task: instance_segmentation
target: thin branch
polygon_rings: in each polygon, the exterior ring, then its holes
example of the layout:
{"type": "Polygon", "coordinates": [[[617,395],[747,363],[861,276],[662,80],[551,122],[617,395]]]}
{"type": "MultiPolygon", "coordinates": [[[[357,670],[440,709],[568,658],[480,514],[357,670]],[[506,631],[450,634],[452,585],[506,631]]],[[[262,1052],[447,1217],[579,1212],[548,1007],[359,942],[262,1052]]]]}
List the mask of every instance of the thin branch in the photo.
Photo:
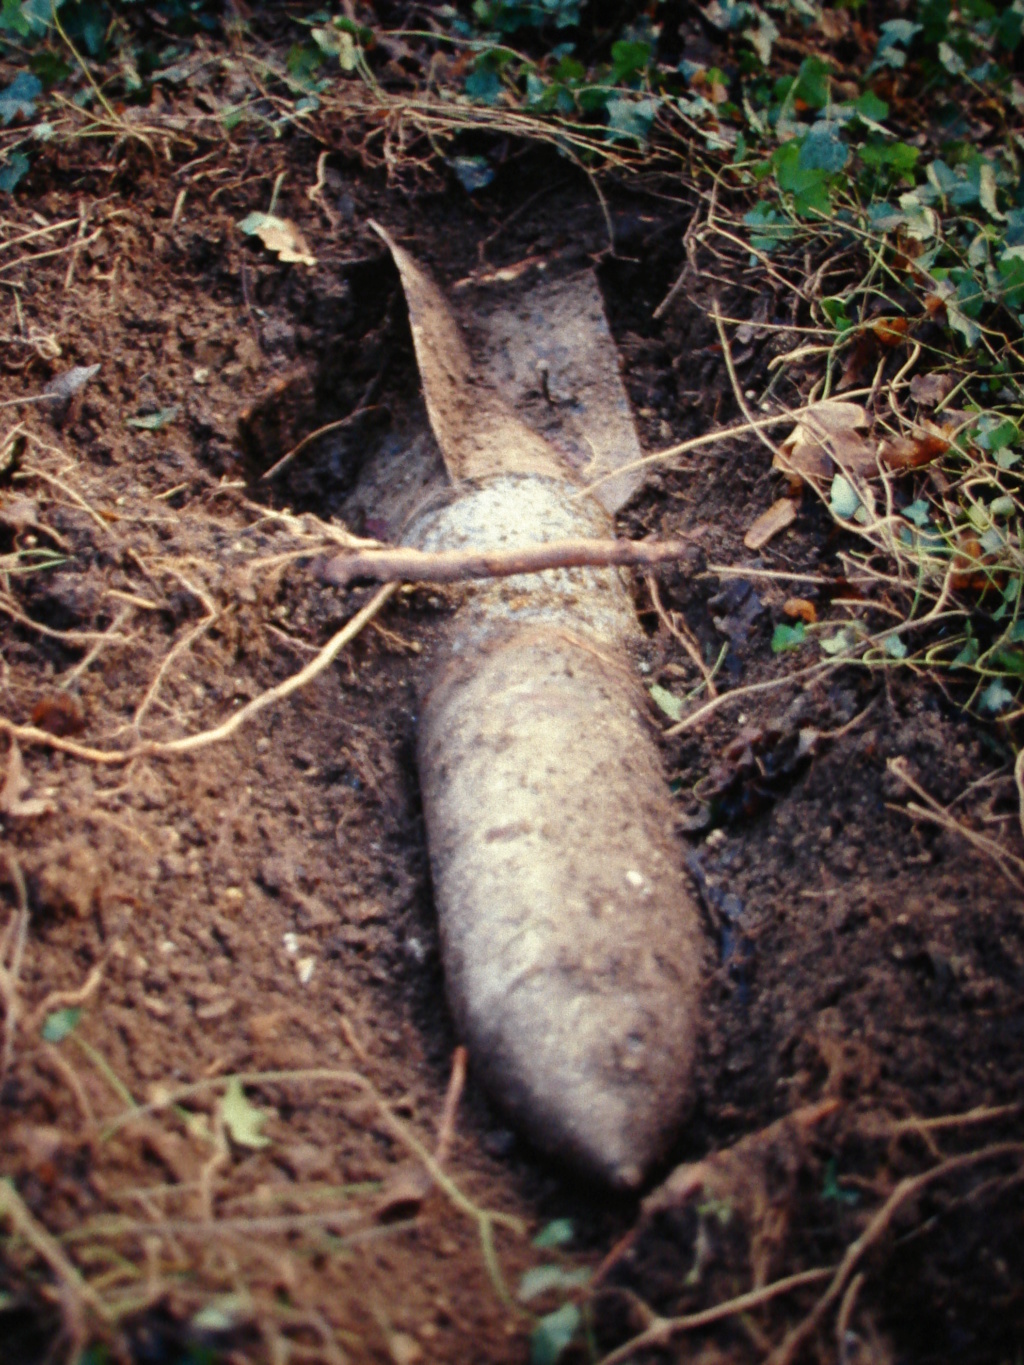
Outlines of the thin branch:
{"type": "Polygon", "coordinates": [[[337,556],[326,565],[324,575],[329,582],[344,586],[360,578],[386,582],[419,582],[448,583],[585,566],[605,567],[660,564],[680,559],[691,542],[687,539],[663,542],[610,539],[568,539],[504,549],[427,552],[405,547],[353,552],[337,556]]]}
{"type": "MultiPolygon", "coordinates": [[[[638,469],[665,462],[696,449],[733,439],[752,432],[756,433],[789,424],[814,410],[816,403],[810,403],[803,406],[752,421],[746,421],[697,436],[620,466],[584,487],[576,496],[590,495],[606,482],[638,469]]],[[[862,388],[844,393],[844,400],[869,396],[870,388],[862,388]]]]}
{"type": "Polygon", "coordinates": [[[905,1178],[899,1182],[889,1197],[871,1219],[861,1236],[849,1245],[829,1286],[811,1312],[792,1330],[768,1359],[767,1365],[787,1365],[816,1329],[830,1309],[843,1295],[844,1291],[867,1252],[881,1239],[898,1211],[930,1185],[946,1176],[978,1164],[1003,1157],[1024,1155],[1024,1143],[1001,1143],[949,1159],[921,1175],[905,1178]]]}
{"type": "Polygon", "coordinates": [[[261,481],[266,481],[274,477],[287,468],[299,453],[315,440],[329,432],[343,429],[361,417],[383,409],[384,405],[359,406],[344,418],[326,424],[307,434],[290,450],[260,476],[261,481]]]}
{"type": "Polygon", "coordinates": [[[983,1124],[1014,1116],[1019,1113],[1022,1107],[1020,1103],[1011,1103],[998,1106],[979,1106],[965,1112],[942,1115],[930,1118],[911,1117],[882,1124],[877,1127],[866,1127],[863,1131],[867,1137],[894,1137],[906,1134],[921,1134],[983,1124]]]}
{"type": "Polygon", "coordinates": [[[820,1267],[795,1274],[739,1296],[708,1309],[691,1315],[669,1318],[657,1318],[642,1332],[603,1358],[599,1365],[618,1365],[630,1359],[641,1349],[654,1346],[666,1346],[675,1335],[709,1326],[727,1318],[750,1310],[796,1289],[821,1282],[834,1273],[834,1267],[820,1267]]]}
{"type": "Polygon", "coordinates": [[[0,1057],[0,1082],[5,1078],[13,1059],[15,1039],[21,1015],[21,999],[19,991],[19,980],[27,937],[30,915],[26,883],[20,864],[13,853],[7,853],[6,858],[9,875],[14,886],[18,904],[0,945],[0,1000],[4,1008],[4,1032],[2,1053],[0,1057]]]}
{"type": "MultiPolygon", "coordinates": [[[[0,1219],[6,1219],[12,1228],[50,1268],[59,1283],[65,1303],[67,1328],[75,1347],[83,1346],[88,1310],[102,1322],[110,1322],[110,1315],[106,1306],[69,1259],[57,1241],[37,1220],[19,1195],[9,1178],[0,1181],[0,1219]]],[[[77,1351],[72,1351],[72,1358],[77,1357],[77,1351]]]]}
{"type": "Polygon", "coordinates": [[[171,741],[149,741],[125,750],[101,750],[56,736],[35,726],[18,725],[0,716],[0,730],[22,743],[50,748],[98,765],[119,766],[141,757],[163,757],[195,751],[228,738],[260,711],[299,690],[328,668],[340,652],[375,617],[386,602],[397,590],[398,584],[390,583],[384,586],[323,648],[302,670],[255,698],[216,727],[171,741]]]}
{"type": "Polygon", "coordinates": [[[993,861],[1008,880],[1020,889],[1024,889],[1024,859],[1013,854],[996,841],[971,829],[953,816],[922,787],[909,773],[902,757],[888,760],[887,768],[925,803],[922,807],[912,802],[905,807],[892,807],[913,817],[924,819],[960,836],[993,861]]]}

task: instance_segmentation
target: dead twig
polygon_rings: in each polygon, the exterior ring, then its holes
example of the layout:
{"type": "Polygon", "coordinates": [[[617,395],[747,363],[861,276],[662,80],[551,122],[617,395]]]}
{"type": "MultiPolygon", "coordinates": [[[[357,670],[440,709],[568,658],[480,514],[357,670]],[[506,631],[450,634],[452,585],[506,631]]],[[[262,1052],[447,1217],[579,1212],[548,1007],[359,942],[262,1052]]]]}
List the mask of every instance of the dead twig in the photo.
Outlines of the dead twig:
{"type": "MultiPolygon", "coordinates": [[[[693,450],[716,444],[748,434],[768,430],[781,425],[791,425],[794,420],[812,411],[816,405],[810,403],[800,407],[752,421],[746,421],[697,436],[620,466],[587,485],[577,493],[578,497],[589,495],[606,482],[637,470],[674,459],[693,450]]],[[[844,392],[844,401],[867,396],[871,392],[868,387],[844,392]]]]}
{"type": "Polygon", "coordinates": [[[56,1010],[81,1007],[96,993],[102,980],[107,962],[106,957],[93,966],[82,985],[76,989],[52,991],[36,1006],[26,1021],[26,1029],[30,1034],[40,1027],[48,1016],[56,1010]]]}
{"type": "Polygon", "coordinates": [[[712,315],[722,348],[724,362],[736,402],[743,415],[761,442],[776,458],[779,454],[779,447],[756,424],[756,420],[744,393],[738,377],[732,355],[730,343],[723,322],[717,297],[712,302],[712,315]]]}
{"type": "Polygon", "coordinates": [[[920,798],[924,806],[911,801],[904,807],[893,804],[889,807],[915,818],[923,819],[959,836],[995,863],[1006,879],[1019,889],[1024,890],[1024,859],[1012,853],[995,840],[970,828],[954,817],[921,786],[908,772],[904,759],[899,757],[888,760],[887,768],[920,798]]]}
{"type": "Polygon", "coordinates": [[[109,1326],[113,1321],[107,1307],[70,1260],[58,1242],[38,1221],[21,1198],[10,1180],[3,1178],[0,1182],[0,1219],[5,1219],[11,1227],[49,1267],[58,1281],[65,1312],[65,1328],[73,1346],[69,1357],[76,1360],[85,1343],[89,1315],[109,1326]]]}
{"type": "Polygon", "coordinates": [[[343,648],[355,638],[397,590],[398,584],[390,583],[380,589],[370,601],[338,631],[309,664],[286,680],[255,698],[220,724],[211,729],[170,741],[148,741],[124,750],[101,750],[56,736],[38,727],[15,724],[0,715],[0,730],[23,744],[46,747],[98,765],[119,766],[141,757],[166,757],[195,751],[228,738],[260,711],[301,689],[327,669],[343,648]]]}
{"type": "Polygon", "coordinates": [[[447,1158],[453,1138],[458,1107],[465,1084],[468,1058],[467,1048],[460,1045],[454,1051],[452,1069],[438,1130],[438,1137],[435,1153],[435,1159],[439,1167],[443,1166],[447,1158]]]}
{"type": "Polygon", "coordinates": [[[599,1365],[620,1365],[631,1358],[642,1348],[667,1346],[676,1335],[699,1329],[748,1311],[796,1289],[821,1282],[833,1274],[834,1267],[821,1267],[794,1274],[695,1314],[670,1318],[655,1317],[643,1331],[603,1358],[599,1365]]]}
{"type": "Polygon", "coordinates": [[[287,468],[301,451],[318,438],[332,431],[342,430],[361,417],[385,409],[386,405],[375,404],[366,406],[358,406],[344,418],[326,424],[306,435],[296,445],[260,476],[261,481],[266,481],[277,475],[287,468]]]}
{"type": "Polygon", "coordinates": [[[168,651],[137,708],[131,724],[133,729],[138,733],[145,713],[156,698],[163,681],[175,659],[180,655],[188,652],[191,648],[209,629],[220,615],[216,605],[209,595],[176,570],[171,570],[173,576],[205,607],[206,615],[179,640],[168,651]]]}
{"type": "Polygon", "coordinates": [[[876,1127],[867,1127],[862,1130],[868,1137],[894,1137],[910,1134],[928,1133],[988,1123],[1017,1115],[1023,1107],[1019,1102],[997,1106],[978,1106],[971,1110],[956,1114],[941,1115],[929,1119],[914,1117],[884,1123],[876,1127]]]}
{"type": "Polygon", "coordinates": [[[4,1035],[2,1053],[0,1057],[0,1081],[6,1076],[13,1058],[14,1044],[21,1012],[21,1003],[18,985],[27,937],[30,912],[25,880],[19,863],[13,853],[6,853],[6,859],[9,875],[15,890],[17,904],[0,943],[0,997],[4,1010],[4,1035]]]}
{"type": "Polygon", "coordinates": [[[695,711],[670,727],[664,732],[666,736],[672,736],[692,728],[699,724],[711,714],[731,702],[806,680],[853,661],[851,655],[840,658],[824,660],[800,670],[760,683],[751,684],[720,694],[700,707],[695,711]]]}
{"type": "Polygon", "coordinates": [[[124,643],[128,641],[128,636],[115,633],[111,630],[105,631],[58,630],[35,621],[19,609],[13,600],[4,595],[0,599],[0,611],[19,624],[48,638],[52,638],[71,645],[83,644],[104,645],[112,643],[124,643]]]}
{"type": "Polygon", "coordinates": [[[680,559],[690,543],[689,539],[669,542],[571,539],[504,549],[426,552],[404,547],[356,552],[337,556],[326,565],[324,575],[330,582],[343,586],[359,579],[373,579],[378,581],[450,583],[474,579],[494,578],[582,566],[604,567],[656,565],[680,559]]]}
{"type": "Polygon", "coordinates": [[[709,669],[703,658],[697,642],[683,624],[676,621],[676,614],[667,612],[661,601],[656,579],[648,573],[644,579],[659,619],[683,648],[701,675],[709,697],[713,699],[719,695],[714,682],[714,670],[709,669]]]}
{"type": "Polygon", "coordinates": [[[882,1237],[901,1208],[930,1185],[947,1176],[985,1162],[1009,1156],[1024,1156],[1024,1143],[1001,1143],[949,1159],[921,1175],[901,1180],[888,1198],[871,1219],[861,1236],[849,1245],[830,1284],[813,1309],[787,1336],[769,1358],[766,1365],[787,1365],[817,1328],[827,1313],[842,1297],[864,1256],[882,1237]]]}

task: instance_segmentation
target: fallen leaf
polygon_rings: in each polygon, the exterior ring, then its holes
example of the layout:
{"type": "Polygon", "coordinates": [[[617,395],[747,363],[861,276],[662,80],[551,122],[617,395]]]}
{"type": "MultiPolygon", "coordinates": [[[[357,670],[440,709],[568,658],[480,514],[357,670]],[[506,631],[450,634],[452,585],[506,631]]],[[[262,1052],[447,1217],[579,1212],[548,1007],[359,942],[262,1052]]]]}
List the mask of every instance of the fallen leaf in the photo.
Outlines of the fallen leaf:
{"type": "Polygon", "coordinates": [[[230,1136],[238,1145],[253,1149],[259,1149],[270,1145],[270,1140],[262,1134],[261,1130],[267,1116],[247,1099],[239,1079],[234,1076],[228,1083],[221,1101],[221,1117],[230,1136]]]}
{"type": "Polygon", "coordinates": [[[953,559],[950,582],[952,587],[957,590],[968,588],[983,590],[992,585],[992,577],[983,571],[984,553],[979,538],[971,532],[960,536],[953,559]]]}
{"type": "Polygon", "coordinates": [[[668,690],[658,685],[653,685],[650,689],[650,696],[655,703],[672,721],[677,722],[683,717],[683,702],[668,690]]]}
{"type": "Polygon", "coordinates": [[[38,522],[38,506],[34,500],[23,494],[16,494],[0,505],[0,523],[16,531],[37,526],[38,522]]]}
{"type": "Polygon", "coordinates": [[[16,741],[12,736],[10,745],[6,775],[3,786],[0,790],[0,813],[13,818],[33,818],[53,811],[56,807],[49,801],[42,798],[32,798],[27,796],[30,786],[29,779],[25,773],[20,749],[16,741]]]}
{"type": "Polygon", "coordinates": [[[764,604],[750,581],[733,577],[707,602],[712,611],[712,621],[717,631],[738,645],[746,643],[766,609],[764,604]]]}
{"type": "Polygon", "coordinates": [[[750,525],[744,537],[745,548],[756,551],[761,549],[775,536],[792,524],[796,518],[797,510],[795,502],[788,498],[780,498],[775,502],[750,525]]]}
{"type": "Polygon", "coordinates": [[[784,614],[791,619],[799,619],[809,624],[814,624],[817,620],[817,611],[815,605],[806,598],[788,598],[783,607],[784,614]]]}
{"type": "Polygon", "coordinates": [[[809,480],[829,477],[835,465],[855,475],[869,476],[878,472],[875,446],[858,430],[867,425],[867,415],[863,407],[857,404],[836,400],[822,400],[802,413],[796,427],[781,447],[773,462],[773,467],[809,480]]]}
{"type": "Polygon", "coordinates": [[[45,395],[55,403],[66,403],[89,382],[94,378],[101,368],[99,364],[88,366],[76,366],[56,377],[44,390],[45,395]]]}
{"type": "Polygon", "coordinates": [[[841,9],[832,10],[824,9],[816,19],[823,34],[829,41],[835,41],[845,37],[850,30],[851,21],[849,12],[841,9]]]}
{"type": "Polygon", "coordinates": [[[85,727],[85,720],[80,701],[66,693],[57,693],[53,695],[41,698],[35,705],[31,714],[32,724],[57,736],[66,736],[81,733],[85,727]]]}
{"type": "Polygon", "coordinates": [[[909,388],[911,397],[922,406],[934,406],[947,396],[954,384],[954,376],[948,373],[931,373],[922,375],[916,375],[911,379],[909,388]]]}
{"type": "Polygon", "coordinates": [[[836,390],[841,391],[860,385],[867,371],[874,368],[877,362],[878,348],[878,340],[871,330],[860,330],[846,357],[841,375],[836,390]]]}
{"type": "Polygon", "coordinates": [[[179,405],[173,405],[152,413],[126,419],[126,425],[140,430],[153,431],[158,430],[174,420],[180,410],[179,405]]]}
{"type": "Polygon", "coordinates": [[[879,446],[879,457],[890,469],[903,470],[921,467],[946,452],[950,445],[948,438],[937,432],[925,432],[912,436],[900,436],[883,440],[879,446]]]}
{"type": "Polygon", "coordinates": [[[257,236],[267,249],[274,252],[283,263],[298,263],[313,267],[317,264],[316,260],[297,226],[289,220],[258,212],[252,212],[237,225],[244,234],[257,236]]]}
{"type": "Polygon", "coordinates": [[[832,471],[832,462],[827,451],[822,443],[812,438],[808,438],[801,428],[797,428],[791,437],[781,445],[773,460],[773,467],[786,473],[795,475],[804,480],[819,478],[827,478],[832,471]]]}
{"type": "Polygon", "coordinates": [[[387,1224],[417,1216],[431,1191],[433,1183],[430,1176],[419,1164],[403,1163],[394,1170],[385,1181],[373,1206],[373,1215],[375,1222],[387,1224]]]}
{"type": "Polygon", "coordinates": [[[902,315],[889,318],[879,318],[872,322],[871,327],[875,335],[883,345],[891,348],[897,346],[904,340],[909,326],[907,318],[902,315]]]}
{"type": "Polygon", "coordinates": [[[866,427],[868,423],[867,414],[862,405],[846,401],[829,399],[820,401],[809,406],[800,416],[800,425],[810,426],[817,432],[829,435],[852,431],[866,427]]]}

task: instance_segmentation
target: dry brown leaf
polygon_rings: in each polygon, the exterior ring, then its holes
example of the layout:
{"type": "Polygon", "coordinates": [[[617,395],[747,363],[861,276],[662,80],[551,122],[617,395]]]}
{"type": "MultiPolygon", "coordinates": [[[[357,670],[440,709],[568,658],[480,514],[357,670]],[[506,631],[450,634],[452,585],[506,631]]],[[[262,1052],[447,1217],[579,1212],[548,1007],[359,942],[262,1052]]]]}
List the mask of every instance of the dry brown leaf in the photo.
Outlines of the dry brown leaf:
{"type": "Polygon", "coordinates": [[[787,599],[783,606],[783,612],[788,618],[802,620],[808,624],[814,624],[818,620],[815,604],[807,599],[794,597],[787,599]]]}
{"type": "Polygon", "coordinates": [[[316,265],[316,260],[298,227],[289,220],[280,218],[274,215],[255,212],[248,215],[238,226],[245,234],[257,236],[264,246],[275,253],[282,262],[303,264],[312,267],[316,265]]]}
{"type": "Polygon", "coordinates": [[[960,534],[954,555],[950,581],[953,588],[959,590],[968,588],[983,589],[991,585],[991,577],[983,571],[985,556],[978,537],[971,532],[960,534]]]}
{"type": "Polygon", "coordinates": [[[825,38],[831,41],[835,41],[843,38],[849,33],[851,21],[849,12],[842,9],[823,9],[819,16],[817,21],[825,38]]]}
{"type": "Polygon", "coordinates": [[[807,409],[773,461],[773,467],[810,479],[830,477],[836,465],[851,474],[867,477],[878,473],[875,446],[859,430],[867,425],[867,415],[862,405],[836,400],[825,400],[807,409]]]}
{"type": "Polygon", "coordinates": [[[797,511],[795,502],[788,498],[780,498],[775,502],[752,523],[743,539],[746,548],[754,551],[761,549],[775,536],[792,524],[796,517],[797,511]]]}
{"type": "Polygon", "coordinates": [[[876,364],[878,352],[878,340],[872,331],[862,329],[857,336],[846,357],[841,375],[836,387],[838,392],[860,385],[864,379],[866,372],[876,364]]]}
{"type": "Polygon", "coordinates": [[[0,523],[15,530],[20,530],[34,527],[38,525],[38,506],[34,500],[24,494],[15,494],[0,505],[0,523]]]}
{"type": "Polygon", "coordinates": [[[832,462],[824,446],[817,440],[808,438],[801,428],[797,428],[793,435],[781,445],[773,460],[773,467],[789,474],[794,474],[804,479],[828,478],[833,471],[832,462]]]}
{"type": "Polygon", "coordinates": [[[26,795],[30,787],[30,783],[25,773],[20,750],[16,741],[12,736],[8,758],[7,770],[3,786],[0,790],[0,813],[13,818],[33,818],[50,812],[55,809],[52,803],[42,798],[31,798],[26,795]]]}
{"type": "Polygon", "coordinates": [[[900,344],[905,338],[909,325],[907,318],[902,316],[875,319],[871,325],[872,330],[877,338],[884,346],[892,348],[900,344]]]}
{"type": "Polygon", "coordinates": [[[55,735],[67,736],[81,733],[85,727],[85,719],[80,701],[65,692],[42,697],[34,706],[31,715],[32,724],[55,735]]]}
{"type": "Polygon", "coordinates": [[[910,382],[910,395],[915,401],[923,406],[934,406],[947,396],[954,384],[954,376],[948,373],[932,373],[914,376],[910,382]]]}
{"type": "Polygon", "coordinates": [[[900,436],[883,440],[879,447],[879,456],[884,464],[895,470],[903,470],[921,467],[946,452],[950,445],[949,439],[941,433],[924,431],[911,436],[900,436]]]}

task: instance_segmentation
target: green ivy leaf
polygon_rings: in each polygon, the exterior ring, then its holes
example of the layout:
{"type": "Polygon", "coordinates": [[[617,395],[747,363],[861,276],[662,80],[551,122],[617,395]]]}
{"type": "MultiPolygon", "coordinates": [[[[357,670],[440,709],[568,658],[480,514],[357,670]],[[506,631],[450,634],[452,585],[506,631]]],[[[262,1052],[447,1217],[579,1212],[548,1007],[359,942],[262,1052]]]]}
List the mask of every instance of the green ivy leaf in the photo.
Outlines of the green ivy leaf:
{"type": "Polygon", "coordinates": [[[587,1267],[568,1269],[555,1263],[529,1268],[522,1276],[517,1296],[521,1302],[527,1302],[554,1289],[568,1292],[584,1286],[590,1278],[590,1271],[587,1267]]]}
{"type": "Polygon", "coordinates": [[[889,113],[889,105],[871,90],[867,90],[854,101],[853,106],[856,113],[873,122],[881,122],[887,118],[889,113]]]}
{"type": "Polygon", "coordinates": [[[126,425],[138,429],[148,431],[155,431],[170,423],[177,416],[180,409],[180,405],[174,405],[159,410],[153,413],[126,419],[126,425]]]}
{"type": "Polygon", "coordinates": [[[532,1246],[539,1249],[548,1249],[566,1245],[572,1241],[574,1236],[574,1226],[572,1220],[565,1218],[561,1218],[550,1221],[533,1240],[532,1246]]]}
{"type": "Polygon", "coordinates": [[[800,621],[791,626],[783,623],[777,624],[772,635],[771,645],[772,653],[777,654],[798,648],[806,642],[806,630],[804,622],[800,621]]]}
{"type": "Polygon", "coordinates": [[[645,71],[653,54],[651,44],[645,41],[631,40],[621,40],[613,44],[611,50],[612,63],[611,84],[618,85],[626,83],[645,71]]]}
{"type": "Polygon", "coordinates": [[[833,478],[830,490],[830,509],[835,516],[843,520],[849,520],[855,515],[861,505],[861,501],[854,487],[844,475],[837,473],[833,478]]]}
{"type": "Polygon", "coordinates": [[[808,57],[802,63],[797,75],[795,84],[791,92],[793,99],[801,101],[811,108],[820,109],[828,105],[833,71],[830,65],[817,57],[808,57]]]}
{"type": "Polygon", "coordinates": [[[952,667],[969,667],[975,664],[980,656],[980,648],[977,640],[970,636],[962,648],[952,661],[952,667]]]}
{"type": "Polygon", "coordinates": [[[494,171],[484,156],[461,156],[452,158],[450,164],[461,184],[468,193],[472,193],[491,184],[495,177],[494,171]]]}
{"type": "Polygon", "coordinates": [[[856,638],[851,631],[844,627],[839,630],[835,635],[820,640],[821,651],[830,657],[839,656],[850,652],[856,642],[856,638]]]}
{"type": "Polygon", "coordinates": [[[12,32],[21,37],[27,37],[31,31],[31,25],[25,14],[20,0],[3,0],[2,8],[0,8],[0,31],[12,32]]]}
{"type": "Polygon", "coordinates": [[[822,171],[831,174],[837,173],[843,169],[849,160],[849,149],[839,133],[839,124],[830,121],[815,124],[802,140],[799,153],[799,165],[806,170],[822,171]]]}
{"type": "Polygon", "coordinates": [[[906,658],[908,653],[908,648],[904,641],[897,635],[893,634],[885,637],[883,644],[885,654],[889,657],[895,660],[901,660],[906,658]]]}
{"type": "Polygon", "coordinates": [[[499,73],[491,64],[479,63],[472,73],[467,76],[464,89],[467,95],[475,101],[492,106],[497,103],[502,91],[502,85],[499,73]]]}
{"type": "Polygon", "coordinates": [[[253,1149],[259,1149],[270,1145],[270,1140],[262,1134],[261,1130],[267,1115],[251,1104],[245,1095],[241,1083],[237,1077],[231,1077],[221,1100],[221,1116],[225,1126],[231,1137],[238,1145],[253,1149]]]}
{"type": "Polygon", "coordinates": [[[1019,678],[1024,678],[1024,654],[1021,650],[1002,647],[994,650],[990,657],[993,665],[1004,670],[1008,673],[1019,678]]]}
{"type": "Polygon", "coordinates": [[[1015,699],[1013,695],[1001,680],[995,679],[985,690],[979,699],[979,705],[982,710],[994,715],[999,713],[1012,705],[1015,699]]]}
{"type": "Polygon", "coordinates": [[[658,685],[652,685],[649,690],[651,698],[660,709],[672,720],[677,722],[682,718],[683,710],[683,702],[668,690],[658,685]]]}
{"type": "Polygon", "coordinates": [[[78,1008],[65,1008],[52,1013],[46,1018],[41,1031],[41,1036],[47,1043],[59,1043],[73,1032],[79,1021],[82,1011],[78,1008]]]}
{"type": "Polygon", "coordinates": [[[831,324],[840,332],[848,330],[853,324],[848,315],[845,301],[838,297],[822,299],[822,309],[831,324]]]}
{"type": "Polygon", "coordinates": [[[796,229],[794,225],[788,222],[767,201],[760,201],[744,216],[743,223],[756,230],[750,236],[751,247],[769,253],[786,240],[792,237],[796,229]]]}
{"type": "Polygon", "coordinates": [[[27,156],[19,152],[8,153],[6,162],[0,165],[0,192],[11,193],[28,171],[30,167],[30,162],[27,156]]]}
{"type": "Polygon", "coordinates": [[[531,1365],[555,1365],[576,1336],[581,1320],[580,1310],[575,1304],[567,1303],[557,1310],[541,1318],[536,1325],[531,1335],[531,1348],[530,1359],[531,1365]]]}
{"type": "Polygon", "coordinates": [[[28,71],[23,70],[18,73],[10,84],[0,92],[0,121],[7,127],[18,114],[31,119],[37,110],[35,102],[43,91],[42,83],[37,76],[28,71]]]}
{"type": "Polygon", "coordinates": [[[608,116],[609,134],[614,138],[633,138],[642,145],[646,142],[660,102],[655,99],[630,100],[622,98],[608,99],[606,107],[608,116]]]}
{"type": "Polygon", "coordinates": [[[941,64],[949,74],[956,76],[962,75],[966,68],[966,63],[956,50],[947,42],[943,41],[938,44],[938,56],[941,64]]]}

